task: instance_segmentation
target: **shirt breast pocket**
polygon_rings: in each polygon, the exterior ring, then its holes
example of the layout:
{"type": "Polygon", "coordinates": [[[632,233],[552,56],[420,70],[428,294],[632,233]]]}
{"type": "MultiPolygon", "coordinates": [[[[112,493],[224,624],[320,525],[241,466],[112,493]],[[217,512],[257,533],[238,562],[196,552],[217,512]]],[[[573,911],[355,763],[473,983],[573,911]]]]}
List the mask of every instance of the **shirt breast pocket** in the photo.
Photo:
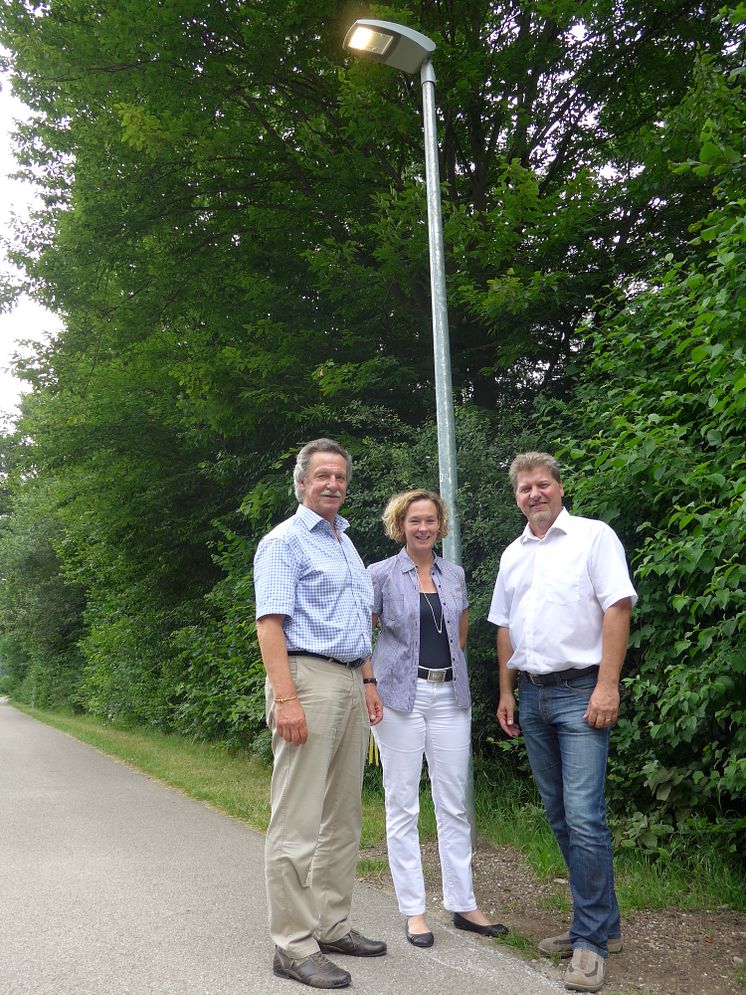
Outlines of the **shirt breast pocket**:
{"type": "Polygon", "coordinates": [[[383,625],[398,635],[404,634],[411,631],[415,621],[414,611],[409,606],[406,599],[400,595],[384,597],[380,618],[383,625]]]}
{"type": "Polygon", "coordinates": [[[381,618],[388,626],[397,623],[401,624],[410,613],[403,597],[394,597],[383,598],[383,604],[381,607],[381,618]]]}
{"type": "Polygon", "coordinates": [[[581,596],[581,576],[578,572],[569,571],[565,574],[553,572],[549,573],[544,579],[543,592],[545,599],[551,604],[568,606],[579,603],[581,596]]]}

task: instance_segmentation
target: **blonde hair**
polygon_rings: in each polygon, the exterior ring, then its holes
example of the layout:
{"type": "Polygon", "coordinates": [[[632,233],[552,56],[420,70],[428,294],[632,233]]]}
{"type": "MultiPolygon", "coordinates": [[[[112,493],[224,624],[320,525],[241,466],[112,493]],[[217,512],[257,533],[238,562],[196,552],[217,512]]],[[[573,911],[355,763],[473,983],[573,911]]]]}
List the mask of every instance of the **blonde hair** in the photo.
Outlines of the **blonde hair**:
{"type": "Polygon", "coordinates": [[[515,492],[517,485],[517,478],[519,473],[528,472],[542,466],[546,468],[557,482],[561,484],[561,468],[558,460],[550,454],[545,452],[530,451],[525,453],[519,454],[513,459],[509,469],[509,477],[512,488],[515,492]]]}
{"type": "Polygon", "coordinates": [[[447,510],[442,498],[437,493],[427,490],[420,489],[402,492],[395,495],[390,499],[382,516],[386,535],[398,543],[405,543],[403,524],[410,507],[414,502],[424,500],[432,502],[435,506],[439,522],[437,539],[441,539],[448,534],[447,510]]]}

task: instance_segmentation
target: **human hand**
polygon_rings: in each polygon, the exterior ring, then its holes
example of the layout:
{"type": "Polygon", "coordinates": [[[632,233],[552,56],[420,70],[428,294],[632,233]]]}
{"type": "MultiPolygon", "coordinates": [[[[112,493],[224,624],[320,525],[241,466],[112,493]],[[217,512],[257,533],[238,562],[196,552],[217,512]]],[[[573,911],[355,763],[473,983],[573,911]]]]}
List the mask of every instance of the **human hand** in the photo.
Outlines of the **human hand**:
{"type": "Polygon", "coordinates": [[[503,732],[511,738],[517,737],[521,731],[517,721],[515,695],[511,692],[503,692],[500,697],[496,712],[496,716],[503,732]]]}
{"type": "Polygon", "coordinates": [[[620,698],[618,685],[601,685],[597,684],[591,696],[584,718],[591,727],[600,729],[607,728],[614,724],[618,717],[620,698]]]}
{"type": "Polygon", "coordinates": [[[381,720],[383,716],[383,706],[375,684],[366,684],[364,687],[365,700],[371,726],[378,724],[381,720]]]}
{"type": "Polygon", "coordinates": [[[278,734],[288,742],[302,745],[307,741],[308,733],[304,711],[296,697],[291,700],[280,702],[275,702],[275,728],[278,734]]]}

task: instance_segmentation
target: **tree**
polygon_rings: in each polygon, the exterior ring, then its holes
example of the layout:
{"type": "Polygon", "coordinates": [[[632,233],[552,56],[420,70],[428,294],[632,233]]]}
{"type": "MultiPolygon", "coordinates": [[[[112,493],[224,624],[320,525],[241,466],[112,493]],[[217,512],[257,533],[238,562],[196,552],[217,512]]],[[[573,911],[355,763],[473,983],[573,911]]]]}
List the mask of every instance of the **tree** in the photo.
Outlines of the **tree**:
{"type": "MultiPolygon", "coordinates": [[[[156,328],[170,331],[183,346],[183,390],[202,424],[245,444],[247,435],[273,438],[287,423],[287,410],[309,408],[322,396],[374,398],[416,422],[429,408],[432,377],[421,145],[415,82],[379,67],[352,62],[345,71],[340,44],[348,14],[345,4],[227,4],[155,5],[139,0],[105,10],[87,0],[70,0],[44,8],[14,0],[4,14],[3,36],[15,53],[17,88],[41,116],[25,133],[25,158],[49,176],[51,211],[25,261],[33,278],[68,316],[68,329],[54,359],[71,390],[84,350],[94,362],[156,328]],[[409,385],[424,387],[412,406],[409,385]]],[[[732,36],[706,3],[597,2],[583,7],[561,0],[541,6],[468,2],[405,4],[378,13],[417,23],[438,41],[439,98],[456,391],[491,409],[519,386],[526,397],[542,387],[560,389],[565,361],[579,345],[578,330],[592,294],[635,273],[647,253],[677,246],[688,219],[707,210],[697,179],[671,192],[664,159],[641,152],[662,114],[685,93],[698,43],[724,53],[732,36]]]]}
{"type": "Polygon", "coordinates": [[[0,524],[0,656],[11,687],[16,695],[41,707],[49,707],[79,702],[83,661],[77,642],[83,632],[82,617],[85,593],[81,586],[63,576],[57,548],[61,531],[52,496],[54,482],[31,480],[13,502],[12,510],[7,509],[0,524]]]}
{"type": "Polygon", "coordinates": [[[596,329],[592,360],[570,403],[552,411],[553,422],[564,424],[565,454],[578,473],[572,491],[577,509],[599,515],[624,533],[639,593],[632,674],[625,680],[628,696],[616,738],[617,754],[611,761],[615,801],[636,814],[628,841],[666,850],[673,824],[686,831],[708,818],[733,832],[744,823],[736,817],[746,783],[746,713],[740,705],[746,693],[746,566],[746,461],[742,447],[746,405],[746,169],[746,101],[740,69],[724,76],[704,59],[685,109],[698,132],[699,153],[675,167],[674,172],[693,172],[710,182],[718,205],[695,228],[690,253],[678,261],[670,254],[651,269],[643,287],[618,314],[609,313],[596,329]]]}
{"type": "MultiPolygon", "coordinates": [[[[255,659],[244,576],[257,536],[291,502],[284,475],[287,456],[316,434],[337,435],[381,474],[370,494],[419,476],[434,481],[434,452],[421,450],[434,400],[418,83],[381,67],[345,59],[340,45],[351,16],[348,5],[327,0],[163,4],[142,0],[105,5],[88,0],[9,0],[0,11],[0,39],[11,52],[15,87],[34,112],[18,138],[25,170],[41,179],[46,201],[16,256],[31,290],[65,317],[65,330],[22,371],[33,385],[18,427],[20,469],[9,484],[14,517],[39,481],[55,550],[44,575],[81,589],[75,644],[83,659],[80,699],[95,712],[234,735],[255,675],[235,683],[245,645],[248,671],[255,659]],[[395,451],[398,473],[385,461],[395,451]]],[[[502,508],[487,494],[494,476],[473,446],[503,459],[541,396],[566,396],[583,358],[584,322],[612,287],[627,292],[648,270],[649,259],[684,249],[689,223],[705,217],[715,202],[707,176],[669,172],[667,159],[687,160],[691,129],[670,125],[690,86],[698,46],[720,64],[735,60],[737,30],[708,3],[552,0],[542,4],[428,1],[375,7],[374,14],[414,24],[436,39],[441,158],[454,376],[462,437],[464,545],[478,605],[484,601],[503,533],[502,508]]]]}

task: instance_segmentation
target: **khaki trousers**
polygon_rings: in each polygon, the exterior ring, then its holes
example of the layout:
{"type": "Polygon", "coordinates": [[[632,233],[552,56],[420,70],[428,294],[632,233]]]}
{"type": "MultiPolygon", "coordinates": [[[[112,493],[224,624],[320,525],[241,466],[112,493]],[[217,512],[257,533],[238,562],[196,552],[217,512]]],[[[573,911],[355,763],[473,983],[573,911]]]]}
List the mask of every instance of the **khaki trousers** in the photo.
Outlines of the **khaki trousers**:
{"type": "Polygon", "coordinates": [[[266,839],[265,866],[271,936],[275,944],[293,958],[307,957],[318,950],[318,940],[332,942],[350,931],[349,916],[358,854],[362,816],[361,801],[362,779],[370,728],[360,671],[311,657],[290,655],[289,662],[299,700],[307,718],[308,738],[304,745],[290,744],[276,734],[274,727],[274,705],[269,681],[266,686],[267,723],[272,733],[274,764],[271,785],[271,817],[266,839]]]}

